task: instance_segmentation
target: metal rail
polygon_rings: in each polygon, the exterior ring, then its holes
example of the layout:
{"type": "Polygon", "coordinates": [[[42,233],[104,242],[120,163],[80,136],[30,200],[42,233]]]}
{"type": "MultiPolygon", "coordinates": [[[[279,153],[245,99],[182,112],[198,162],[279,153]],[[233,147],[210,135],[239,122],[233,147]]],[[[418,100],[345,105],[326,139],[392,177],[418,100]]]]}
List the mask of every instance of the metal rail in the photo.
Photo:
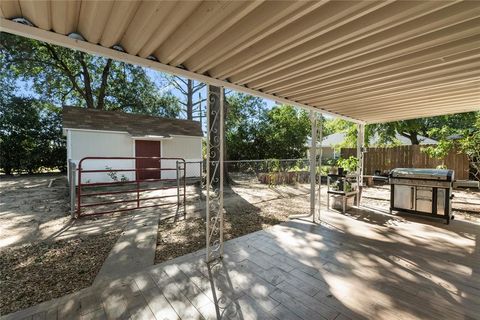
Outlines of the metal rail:
{"type": "MultiPolygon", "coordinates": [[[[76,217],[98,215],[117,212],[121,212],[145,208],[149,208],[175,204],[175,202],[165,203],[150,204],[141,205],[145,201],[176,197],[176,206],[183,205],[184,215],[186,214],[185,208],[186,204],[186,162],[183,158],[161,157],[85,157],[79,161],[77,171],[78,182],[76,188],[76,198],[77,202],[76,211],[76,217]],[[84,163],[93,160],[138,160],[143,159],[162,161],[175,161],[175,167],[170,167],[148,168],[123,168],[118,169],[114,168],[98,169],[84,169],[84,163]],[[135,176],[135,180],[103,182],[83,182],[89,174],[98,173],[116,173],[119,172],[133,172],[135,176]],[[90,203],[85,203],[83,200],[87,197],[110,196],[136,193],[136,199],[105,199],[108,201],[102,201],[90,203]],[[136,206],[128,208],[117,208],[106,210],[89,212],[85,212],[81,209],[124,204],[129,204],[136,203],[136,206]],[[141,197],[141,193],[162,190],[174,189],[176,188],[176,194],[168,195],[141,197]],[[158,172],[160,178],[148,179],[139,179],[138,172],[158,172]],[[164,182],[168,183],[175,182],[173,186],[145,187],[141,188],[141,184],[155,183],[153,182],[164,182]],[[91,188],[97,188],[102,187],[107,188],[113,186],[135,186],[124,190],[91,190],[91,188]],[[175,171],[175,178],[169,178],[161,179],[162,171],[175,171]],[[86,192],[89,188],[91,192],[86,192]]],[[[75,176],[74,172],[71,176],[75,176]]]]}

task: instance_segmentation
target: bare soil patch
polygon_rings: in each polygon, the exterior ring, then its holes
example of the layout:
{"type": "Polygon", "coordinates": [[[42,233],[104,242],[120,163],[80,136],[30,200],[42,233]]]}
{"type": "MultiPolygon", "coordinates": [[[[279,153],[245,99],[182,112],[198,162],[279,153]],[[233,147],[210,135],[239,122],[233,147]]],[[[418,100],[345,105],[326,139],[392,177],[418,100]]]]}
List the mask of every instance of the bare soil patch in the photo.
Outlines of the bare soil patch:
{"type": "MultiPolygon", "coordinates": [[[[292,195],[280,198],[269,200],[261,200],[252,204],[239,199],[235,200],[236,196],[230,196],[225,199],[225,223],[224,234],[225,240],[236,238],[246,234],[265,229],[272,226],[288,220],[289,215],[304,214],[309,210],[309,204],[308,195],[303,193],[299,195],[292,195]]],[[[193,217],[183,220],[176,221],[173,219],[160,221],[155,261],[156,264],[199,250],[205,247],[205,222],[204,218],[193,217]]]]}
{"type": "Polygon", "coordinates": [[[0,297],[0,314],[6,314],[55,298],[71,293],[91,285],[111,249],[132,215],[111,215],[87,219],[71,220],[69,210],[69,198],[66,177],[60,174],[39,174],[10,177],[1,176],[0,187],[0,276],[1,280],[0,297]],[[50,189],[48,186],[53,178],[50,189]]]}
{"type": "Polygon", "coordinates": [[[49,235],[62,228],[70,219],[68,212],[69,208],[68,191],[66,177],[60,174],[40,174],[36,175],[25,175],[9,177],[5,176],[0,176],[0,248],[39,240],[47,238],[49,235]],[[54,180],[50,188],[47,187],[52,179],[54,180]]]}
{"type": "Polygon", "coordinates": [[[2,280],[2,288],[0,292],[0,314],[6,314],[29,307],[36,304],[71,293],[90,286],[108,254],[116,241],[121,231],[117,230],[105,234],[48,242],[43,242],[5,249],[0,252],[0,272],[2,280]]]}

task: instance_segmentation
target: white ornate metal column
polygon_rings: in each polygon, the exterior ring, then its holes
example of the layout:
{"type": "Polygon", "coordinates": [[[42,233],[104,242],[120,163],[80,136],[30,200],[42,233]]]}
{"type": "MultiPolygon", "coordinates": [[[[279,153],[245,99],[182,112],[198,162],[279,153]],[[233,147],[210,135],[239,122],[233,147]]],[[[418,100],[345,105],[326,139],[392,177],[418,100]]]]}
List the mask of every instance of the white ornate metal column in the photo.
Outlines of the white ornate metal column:
{"type": "Polygon", "coordinates": [[[315,222],[315,212],[316,200],[315,196],[316,192],[316,154],[317,132],[317,120],[315,111],[310,111],[311,129],[311,136],[310,155],[309,159],[310,165],[310,214],[312,217],[312,221],[315,222]]]}
{"type": "Polygon", "coordinates": [[[358,161],[357,172],[357,195],[356,199],[357,199],[356,204],[358,208],[361,204],[362,190],[363,185],[364,163],[364,139],[365,124],[357,124],[357,157],[358,161]]]}
{"type": "Polygon", "coordinates": [[[207,115],[207,124],[208,128],[207,132],[206,155],[206,259],[207,263],[219,258],[223,257],[223,231],[224,227],[223,204],[224,164],[224,98],[223,87],[208,86],[208,92],[207,115]]]}
{"type": "Polygon", "coordinates": [[[322,178],[321,174],[322,170],[321,171],[322,165],[322,144],[323,136],[322,132],[323,128],[323,120],[321,112],[318,116],[317,125],[317,140],[320,146],[319,151],[319,157],[318,164],[319,170],[318,191],[318,208],[317,213],[318,211],[317,219],[318,217],[319,222],[321,222],[321,179],[322,178]]]}

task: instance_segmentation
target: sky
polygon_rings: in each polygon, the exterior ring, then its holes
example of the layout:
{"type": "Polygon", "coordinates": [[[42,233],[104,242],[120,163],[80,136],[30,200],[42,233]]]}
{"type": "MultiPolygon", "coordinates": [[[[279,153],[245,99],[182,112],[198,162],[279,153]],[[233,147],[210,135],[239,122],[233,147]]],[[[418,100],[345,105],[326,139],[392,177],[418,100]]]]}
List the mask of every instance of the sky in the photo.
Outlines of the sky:
{"type": "MultiPolygon", "coordinates": [[[[154,70],[148,68],[144,68],[147,70],[147,74],[154,82],[159,84],[162,82],[162,78],[165,73],[164,73],[154,70]]],[[[168,87],[166,87],[165,90],[169,90],[176,96],[181,99],[183,98],[183,97],[182,93],[172,86],[168,87]]],[[[275,101],[267,99],[262,100],[266,103],[267,107],[271,108],[276,105],[275,101]]],[[[205,88],[201,90],[200,95],[201,93],[202,98],[206,97],[206,88],[205,88]]],[[[227,89],[227,90],[232,91],[234,90],[231,90],[227,89]]]]}
{"type": "MultiPolygon", "coordinates": [[[[169,91],[173,94],[180,99],[184,98],[183,94],[179,90],[172,86],[164,86],[164,79],[165,73],[154,70],[147,68],[145,68],[147,74],[158,87],[165,91],[169,91]]],[[[15,94],[20,96],[39,97],[32,88],[32,82],[19,79],[16,82],[16,90],[15,94]]],[[[271,108],[276,105],[275,101],[267,99],[263,99],[267,106],[267,107],[271,108]]],[[[200,91],[200,93],[202,98],[206,97],[206,87],[200,91]]],[[[233,91],[232,89],[228,91],[233,91]]],[[[205,105],[202,106],[205,107],[205,105]]]]}

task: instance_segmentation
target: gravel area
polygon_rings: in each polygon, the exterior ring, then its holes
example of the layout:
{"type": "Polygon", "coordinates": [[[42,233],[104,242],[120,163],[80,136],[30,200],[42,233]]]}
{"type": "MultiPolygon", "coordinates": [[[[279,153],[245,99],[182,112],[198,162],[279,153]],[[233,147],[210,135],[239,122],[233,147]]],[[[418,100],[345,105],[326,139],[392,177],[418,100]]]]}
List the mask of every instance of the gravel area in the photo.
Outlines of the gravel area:
{"type": "Polygon", "coordinates": [[[121,231],[117,230],[100,235],[93,235],[72,239],[61,240],[53,242],[44,242],[3,249],[0,253],[0,273],[2,281],[0,293],[0,314],[6,314],[29,307],[36,304],[71,293],[90,286],[108,254],[116,241],[121,231]]]}

